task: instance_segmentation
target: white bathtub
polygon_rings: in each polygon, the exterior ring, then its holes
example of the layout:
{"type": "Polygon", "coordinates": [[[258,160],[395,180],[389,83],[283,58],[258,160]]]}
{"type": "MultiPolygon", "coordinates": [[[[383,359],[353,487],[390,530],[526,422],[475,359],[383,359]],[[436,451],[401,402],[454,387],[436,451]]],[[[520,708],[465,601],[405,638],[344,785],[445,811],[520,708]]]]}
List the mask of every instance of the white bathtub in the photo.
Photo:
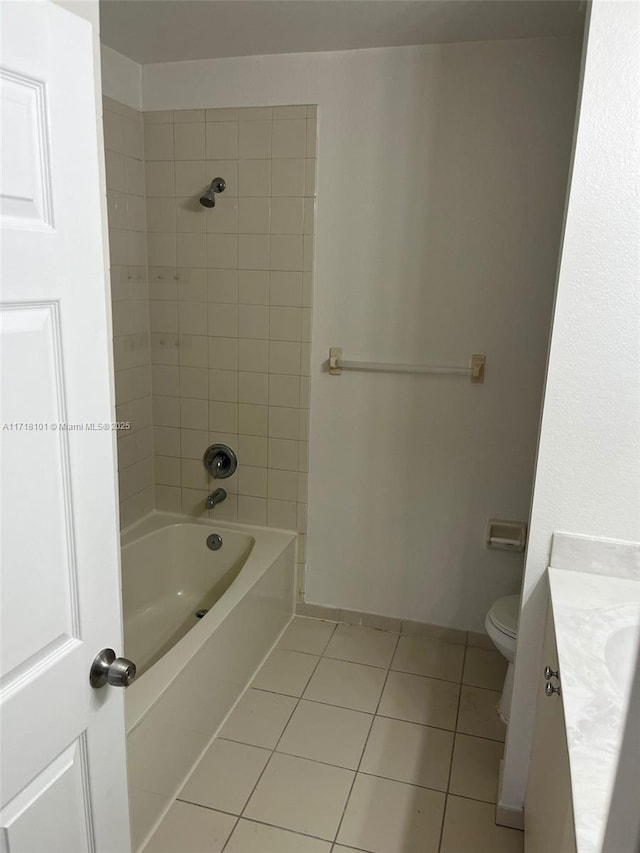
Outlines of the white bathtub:
{"type": "Polygon", "coordinates": [[[124,623],[124,654],[137,664],[140,674],[125,695],[131,817],[134,851],[143,845],[172,802],[176,794],[253,675],[293,615],[294,607],[296,534],[286,531],[193,519],[166,513],[153,513],[122,533],[122,576],[124,623]],[[222,536],[223,548],[213,552],[206,547],[206,537],[214,531],[222,536]],[[199,620],[194,614],[203,608],[209,611],[199,620]]]}

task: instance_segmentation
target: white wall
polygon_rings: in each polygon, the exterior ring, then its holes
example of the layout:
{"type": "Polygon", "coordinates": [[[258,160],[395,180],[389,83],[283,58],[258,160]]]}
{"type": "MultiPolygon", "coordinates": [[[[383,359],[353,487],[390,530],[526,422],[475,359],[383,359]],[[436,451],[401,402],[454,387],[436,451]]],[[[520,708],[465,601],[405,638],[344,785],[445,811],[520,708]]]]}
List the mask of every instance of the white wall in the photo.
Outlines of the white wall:
{"type": "Polygon", "coordinates": [[[103,90],[102,94],[139,111],[141,110],[141,66],[134,61],[110,48],[105,45],[101,45],[101,55],[103,90]]]}
{"type": "Polygon", "coordinates": [[[580,45],[571,39],[539,39],[161,64],[142,67],[144,110],[305,103],[319,103],[319,165],[312,374],[308,601],[479,630],[489,604],[500,594],[519,590],[523,560],[517,555],[486,551],[484,537],[488,517],[527,519],[576,93],[580,45]],[[344,346],[346,358],[466,364],[473,351],[487,354],[487,381],[480,387],[460,378],[347,375],[330,377],[320,369],[331,345],[344,346]]]}
{"type": "Polygon", "coordinates": [[[506,751],[501,802],[507,808],[521,809],[526,785],[546,603],[544,581],[553,530],[626,540],[640,540],[640,387],[637,380],[640,363],[640,257],[637,244],[640,231],[640,181],[637,164],[640,153],[640,71],[637,48],[640,38],[640,8],[634,3],[596,1],[592,8],[574,163],[560,268],[534,491],[530,537],[526,561],[512,709],[506,751]]]}

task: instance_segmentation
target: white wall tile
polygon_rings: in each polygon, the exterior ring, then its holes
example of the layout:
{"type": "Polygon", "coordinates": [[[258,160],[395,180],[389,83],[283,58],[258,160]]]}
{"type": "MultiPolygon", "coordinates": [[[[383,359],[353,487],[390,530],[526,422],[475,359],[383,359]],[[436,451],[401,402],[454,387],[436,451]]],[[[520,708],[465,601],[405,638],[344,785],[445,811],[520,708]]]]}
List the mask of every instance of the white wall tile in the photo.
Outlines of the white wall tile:
{"type": "Polygon", "coordinates": [[[238,441],[239,456],[243,465],[266,468],[268,463],[268,442],[266,437],[247,435],[240,435],[238,441]]]}
{"type": "Polygon", "coordinates": [[[272,271],[270,277],[270,289],[269,300],[271,305],[276,306],[289,306],[296,307],[301,306],[302,302],[303,282],[303,273],[298,271],[272,271]]]}
{"type": "Polygon", "coordinates": [[[207,122],[230,121],[237,121],[238,117],[238,108],[217,108],[215,109],[207,109],[205,112],[205,118],[207,122]]]}
{"type": "Polygon", "coordinates": [[[267,469],[263,467],[244,466],[240,468],[239,473],[238,488],[239,494],[265,498],[267,497],[267,469]]]}
{"type": "Polygon", "coordinates": [[[239,123],[239,158],[246,159],[271,158],[271,151],[272,123],[270,120],[264,121],[241,121],[239,123]]]}
{"type": "Polygon", "coordinates": [[[209,160],[224,160],[238,157],[238,124],[235,120],[231,122],[208,122],[206,125],[206,158],[209,160]]]}
{"type": "Polygon", "coordinates": [[[272,156],[275,158],[287,158],[304,157],[306,150],[306,119],[287,119],[273,121],[273,131],[272,156]]]}
{"type": "Polygon", "coordinates": [[[239,212],[238,229],[241,234],[268,234],[270,229],[270,199],[266,197],[258,198],[241,198],[239,204],[239,212]]]}
{"type": "Polygon", "coordinates": [[[205,109],[186,109],[184,110],[176,110],[173,114],[173,120],[175,124],[183,123],[204,122],[205,120],[205,109]]]}
{"type": "Polygon", "coordinates": [[[238,240],[237,235],[223,234],[208,234],[206,237],[207,251],[207,265],[210,267],[226,269],[237,269],[238,247],[238,240]]]}
{"type": "Polygon", "coordinates": [[[301,346],[296,342],[271,340],[269,346],[269,372],[279,374],[286,374],[299,375],[301,367],[301,346]]]}
{"type": "Polygon", "coordinates": [[[270,336],[271,340],[285,341],[299,341],[301,336],[302,309],[293,307],[270,307],[270,336]]]}
{"type": "Polygon", "coordinates": [[[205,159],[205,127],[204,122],[192,123],[174,124],[174,134],[175,156],[176,161],[193,160],[199,161],[205,159]]]}
{"type": "Polygon", "coordinates": [[[270,300],[270,275],[268,271],[258,270],[240,270],[238,276],[238,299],[241,304],[254,305],[268,305],[270,300]]]}
{"type": "MultiPolygon", "coordinates": [[[[238,333],[241,338],[255,338],[264,339],[265,345],[269,336],[269,314],[270,310],[268,306],[254,305],[246,305],[242,304],[238,306],[238,333]]],[[[264,371],[268,370],[268,346],[265,346],[265,361],[263,365],[264,371]]]]}
{"type": "Polygon", "coordinates": [[[209,425],[212,430],[218,432],[223,432],[238,433],[238,404],[235,402],[211,401],[209,408],[209,425]]]}
{"type": "Polygon", "coordinates": [[[222,197],[218,196],[216,200],[216,204],[214,208],[206,210],[200,206],[200,210],[204,212],[204,220],[207,232],[212,233],[222,233],[235,234],[238,230],[238,202],[236,198],[229,196],[222,197]]]}
{"type": "Polygon", "coordinates": [[[297,158],[295,159],[284,159],[272,161],[271,171],[272,197],[296,197],[305,195],[305,160],[297,158]]]}
{"type": "Polygon", "coordinates": [[[241,160],[238,165],[238,192],[241,197],[260,197],[269,196],[271,192],[271,161],[267,160],[241,160]]]}
{"type": "Polygon", "coordinates": [[[299,380],[297,376],[269,374],[269,406],[281,406],[291,408],[298,408],[300,399],[299,380]]]}
{"type": "Polygon", "coordinates": [[[208,302],[225,303],[238,303],[238,271],[235,269],[214,269],[207,270],[208,302]]]}
{"type": "Polygon", "coordinates": [[[204,268],[207,264],[207,238],[205,234],[183,233],[176,234],[176,262],[179,266],[188,267],[204,268]]]}
{"type": "Polygon", "coordinates": [[[179,197],[174,200],[175,212],[175,230],[179,233],[189,233],[204,234],[207,220],[206,219],[206,211],[199,203],[197,197],[179,197]]]}
{"type": "Polygon", "coordinates": [[[176,203],[174,197],[159,197],[147,198],[146,204],[147,212],[147,228],[149,232],[169,233],[175,231],[176,225],[176,203]]]}
{"type": "Polygon", "coordinates": [[[209,400],[233,403],[238,402],[238,372],[216,369],[209,369],[209,400]]]}
{"type": "Polygon", "coordinates": [[[269,269],[270,245],[270,239],[268,235],[252,234],[240,234],[238,238],[238,265],[240,269],[250,269],[265,270],[269,269]]]}
{"type": "Polygon", "coordinates": [[[298,408],[276,407],[270,406],[269,410],[268,433],[270,438],[291,439],[298,439],[300,430],[300,412],[298,408]]]}
{"type": "Polygon", "coordinates": [[[302,198],[295,198],[283,197],[281,198],[274,198],[271,203],[271,233],[282,235],[298,235],[303,233],[304,215],[304,203],[302,198]]]}
{"type": "Polygon", "coordinates": [[[213,303],[215,304],[208,303],[208,333],[210,336],[229,337],[238,337],[238,306],[233,304],[213,303]]]}
{"type": "MultiPolygon", "coordinates": [[[[240,338],[238,341],[239,346],[238,359],[238,367],[239,371],[260,372],[268,373],[269,369],[269,340],[263,340],[240,338]]],[[[242,313],[240,319],[240,327],[242,330],[243,322],[242,313]]],[[[246,307],[254,308],[252,306],[241,306],[240,311],[246,307]]]]}
{"type": "Polygon", "coordinates": [[[175,193],[176,168],[173,161],[147,161],[145,164],[145,186],[147,198],[162,197],[172,197],[175,193]]]}
{"type": "Polygon", "coordinates": [[[270,268],[273,270],[282,270],[303,271],[303,242],[304,238],[301,236],[290,236],[272,235],[271,240],[271,259],[270,268]]]}
{"type": "Polygon", "coordinates": [[[239,395],[238,399],[240,403],[250,403],[267,406],[269,397],[269,378],[268,374],[249,372],[239,372],[239,395]]]}
{"type": "Polygon", "coordinates": [[[144,133],[144,152],[146,160],[174,160],[174,147],[173,124],[156,124],[146,126],[144,133]]]}
{"type": "Polygon", "coordinates": [[[268,499],[267,504],[267,523],[269,526],[295,530],[297,521],[296,510],[296,504],[288,501],[268,499]]]}
{"type": "Polygon", "coordinates": [[[267,405],[246,404],[241,402],[238,408],[239,423],[238,424],[238,430],[240,434],[263,436],[267,436],[269,418],[267,405]]]}
{"type": "Polygon", "coordinates": [[[238,521],[242,523],[261,525],[263,526],[267,524],[267,499],[250,496],[238,495],[238,521]]]}
{"type": "Polygon", "coordinates": [[[175,163],[175,195],[181,197],[199,198],[209,182],[207,179],[207,170],[204,158],[199,160],[179,161],[175,163]]]}
{"type": "Polygon", "coordinates": [[[298,441],[289,439],[273,438],[270,437],[268,443],[268,464],[269,468],[293,471],[298,471],[298,441]]]}
{"type": "MultiPolygon", "coordinates": [[[[209,338],[209,367],[227,370],[238,370],[239,358],[238,360],[239,343],[237,338],[213,336],[209,338]]],[[[225,327],[224,331],[229,331],[225,327]]]]}

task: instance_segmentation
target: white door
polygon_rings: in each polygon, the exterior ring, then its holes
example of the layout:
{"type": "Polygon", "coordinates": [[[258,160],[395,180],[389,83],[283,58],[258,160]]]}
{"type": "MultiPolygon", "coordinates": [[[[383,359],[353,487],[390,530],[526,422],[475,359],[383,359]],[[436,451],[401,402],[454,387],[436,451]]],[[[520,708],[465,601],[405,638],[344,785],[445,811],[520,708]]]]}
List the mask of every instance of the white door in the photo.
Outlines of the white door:
{"type": "Polygon", "coordinates": [[[0,2],[0,101],[2,136],[0,191],[1,258],[0,303],[0,464],[1,614],[0,653],[0,847],[3,853],[127,853],[130,849],[122,688],[108,686],[98,690],[89,687],[90,662],[103,647],[122,650],[115,473],[115,436],[110,430],[64,429],[61,425],[109,424],[113,419],[110,342],[92,32],[89,23],[49,2],[22,2],[0,2]]]}

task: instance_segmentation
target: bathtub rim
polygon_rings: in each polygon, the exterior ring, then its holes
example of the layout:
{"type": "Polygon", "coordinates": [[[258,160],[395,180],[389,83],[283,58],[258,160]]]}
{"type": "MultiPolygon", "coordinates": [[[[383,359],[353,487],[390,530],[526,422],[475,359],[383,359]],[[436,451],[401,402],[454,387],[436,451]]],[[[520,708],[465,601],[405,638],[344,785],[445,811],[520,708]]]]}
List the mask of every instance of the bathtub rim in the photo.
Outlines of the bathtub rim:
{"type": "Polygon", "coordinates": [[[202,620],[196,625],[158,661],[125,691],[125,728],[127,735],[137,726],[160,699],[187,663],[201,648],[237,605],[292,542],[296,543],[298,535],[295,531],[209,519],[194,518],[183,514],[162,512],[155,510],[121,531],[121,548],[166,527],[187,524],[246,534],[253,538],[254,542],[246,561],[230,586],[202,620]]]}

